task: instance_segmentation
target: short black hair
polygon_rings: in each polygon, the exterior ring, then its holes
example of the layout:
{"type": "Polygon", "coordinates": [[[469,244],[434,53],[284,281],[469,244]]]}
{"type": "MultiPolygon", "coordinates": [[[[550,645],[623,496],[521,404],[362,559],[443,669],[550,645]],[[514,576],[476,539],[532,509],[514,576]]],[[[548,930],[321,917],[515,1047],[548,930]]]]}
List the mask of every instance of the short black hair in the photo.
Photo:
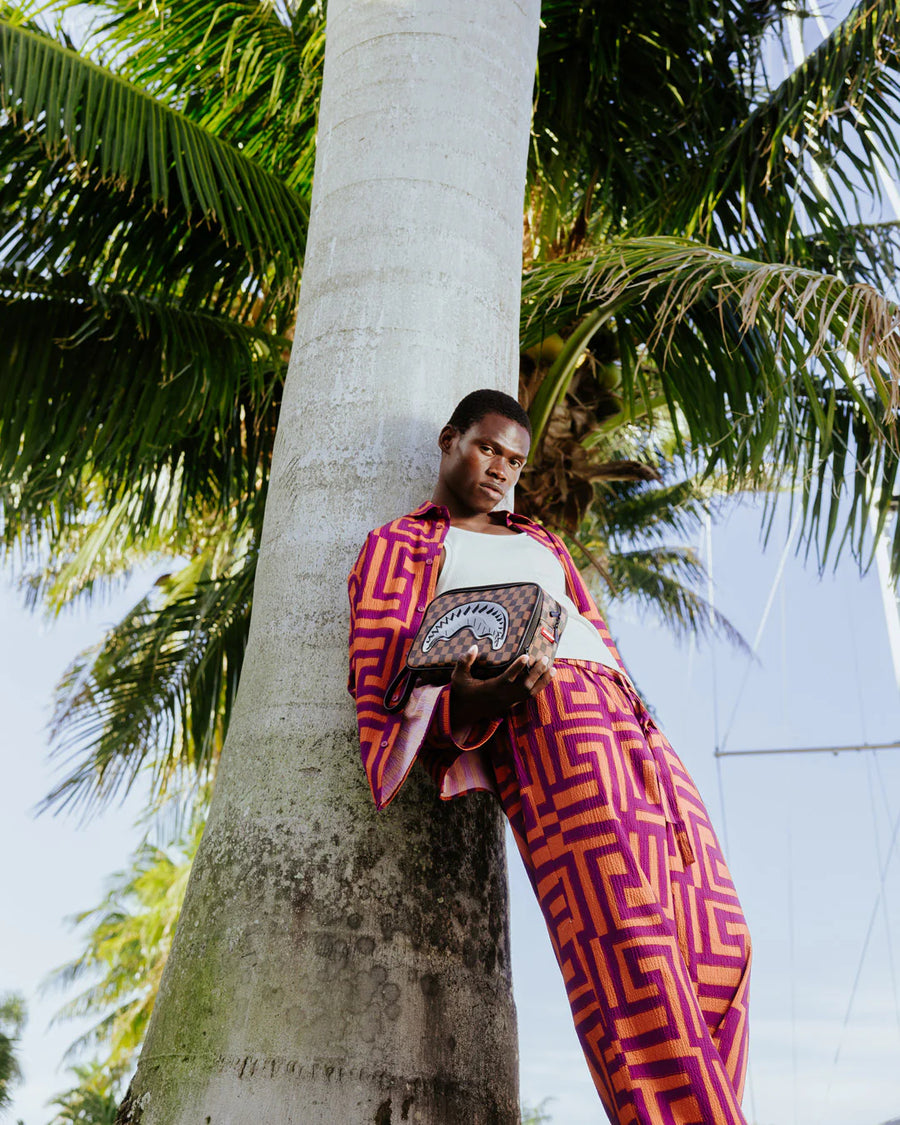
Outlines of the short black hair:
{"type": "Polygon", "coordinates": [[[456,406],[448,424],[460,433],[464,433],[474,424],[480,421],[488,414],[496,413],[509,419],[523,427],[531,438],[532,428],[528,414],[515,398],[501,391],[492,389],[481,389],[466,395],[456,406]]]}

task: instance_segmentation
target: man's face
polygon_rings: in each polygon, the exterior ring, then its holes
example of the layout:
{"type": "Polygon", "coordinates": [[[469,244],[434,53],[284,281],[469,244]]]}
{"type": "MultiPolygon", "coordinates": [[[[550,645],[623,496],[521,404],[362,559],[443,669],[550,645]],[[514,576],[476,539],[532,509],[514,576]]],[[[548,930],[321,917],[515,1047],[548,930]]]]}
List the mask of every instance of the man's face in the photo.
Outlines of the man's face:
{"type": "Polygon", "coordinates": [[[449,426],[444,427],[439,438],[442,455],[439,478],[440,484],[457,503],[460,513],[490,512],[517,482],[530,449],[530,437],[522,426],[502,415],[490,413],[461,433],[449,426]]]}

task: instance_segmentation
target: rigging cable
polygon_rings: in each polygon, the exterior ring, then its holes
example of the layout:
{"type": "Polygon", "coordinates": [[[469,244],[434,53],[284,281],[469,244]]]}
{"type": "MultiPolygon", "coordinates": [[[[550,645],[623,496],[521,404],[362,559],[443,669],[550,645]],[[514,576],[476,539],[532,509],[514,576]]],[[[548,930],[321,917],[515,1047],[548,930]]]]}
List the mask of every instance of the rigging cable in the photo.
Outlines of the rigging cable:
{"type": "MultiPolygon", "coordinates": [[[[711,644],[712,701],[714,746],[724,850],[727,859],[730,853],[729,847],[722,767],[722,761],[719,755],[719,718],[717,665],[715,651],[715,644],[711,644]]],[[[707,598],[711,635],[715,624],[715,596],[713,568],[712,520],[708,509],[705,514],[707,587],[707,598]]],[[[758,1120],[756,1104],[754,1070],[749,1062],[745,1079],[753,1120],[758,1120]]]]}
{"type": "MultiPolygon", "coordinates": [[[[881,903],[887,946],[888,965],[898,1029],[900,1032],[900,1002],[898,998],[897,978],[893,953],[893,943],[886,889],[883,878],[881,878],[881,903]]],[[[882,787],[882,793],[886,799],[886,794],[880,772],[877,754],[873,750],[866,759],[867,767],[867,774],[877,866],[880,873],[882,866],[880,840],[879,836],[875,786],[873,776],[873,765],[882,787]]]]}
{"type": "MultiPolygon", "coordinates": [[[[796,956],[796,925],[793,853],[793,823],[794,805],[792,800],[787,803],[787,852],[786,863],[788,899],[789,961],[791,1038],[792,1094],[793,1122],[797,1125],[798,1107],[797,1013],[796,956]]],[[[781,583],[780,593],[782,720],[786,741],[793,741],[793,731],[790,721],[787,650],[787,606],[786,581],[781,583]]],[[[790,774],[794,772],[793,762],[788,766],[790,774]]],[[[793,792],[793,784],[788,789],[793,792]]]]}
{"type": "MultiPolygon", "coordinates": [[[[724,848],[726,859],[730,853],[723,781],[720,756],[718,679],[714,645],[712,646],[711,669],[714,755],[716,762],[718,791],[724,848]]],[[[706,543],[707,599],[710,631],[712,635],[715,623],[715,599],[712,538],[712,521],[710,513],[706,511],[704,517],[704,524],[706,543]]]]}
{"type": "MultiPolygon", "coordinates": [[[[875,782],[877,776],[888,825],[891,821],[891,808],[878,756],[874,749],[866,757],[866,767],[876,859],[876,869],[880,872],[882,868],[882,854],[875,782]]],[[[848,631],[855,673],[860,725],[864,742],[868,742],[868,736],[860,670],[859,651],[856,633],[856,616],[850,603],[853,594],[848,591],[847,601],[848,631]]],[[[882,911],[886,935],[888,964],[898,1028],[900,1032],[900,999],[898,995],[897,978],[893,952],[893,943],[887,894],[882,880],[882,911]]]]}
{"type": "Polygon", "coordinates": [[[748,660],[738,693],[725,731],[719,744],[717,739],[717,751],[724,750],[745,690],[753,664],[758,658],[758,650],[784,571],[788,556],[800,523],[795,522],[791,525],[761,619],[752,646],[752,660],[748,660]]]}
{"type": "Polygon", "coordinates": [[[880,873],[880,884],[869,920],[852,988],[850,997],[833,1063],[826,1093],[826,1099],[830,1092],[832,1079],[838,1064],[844,1037],[849,1021],[865,958],[878,913],[884,894],[886,876],[893,854],[900,828],[900,814],[899,812],[893,827],[891,839],[886,858],[880,873]]]}

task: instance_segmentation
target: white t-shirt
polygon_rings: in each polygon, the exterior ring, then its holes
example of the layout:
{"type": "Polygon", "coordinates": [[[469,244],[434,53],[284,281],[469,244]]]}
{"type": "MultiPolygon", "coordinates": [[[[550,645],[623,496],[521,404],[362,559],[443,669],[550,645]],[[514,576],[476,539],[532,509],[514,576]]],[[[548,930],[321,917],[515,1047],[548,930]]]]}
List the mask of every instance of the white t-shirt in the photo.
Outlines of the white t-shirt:
{"type": "Polygon", "coordinates": [[[582,616],[566,592],[565,573],[561,563],[551,550],[524,533],[512,535],[493,535],[451,526],[444,541],[444,561],[436,588],[436,595],[451,589],[515,582],[535,582],[567,609],[568,617],[555,659],[590,661],[618,669],[618,665],[594,624],[582,616]]]}

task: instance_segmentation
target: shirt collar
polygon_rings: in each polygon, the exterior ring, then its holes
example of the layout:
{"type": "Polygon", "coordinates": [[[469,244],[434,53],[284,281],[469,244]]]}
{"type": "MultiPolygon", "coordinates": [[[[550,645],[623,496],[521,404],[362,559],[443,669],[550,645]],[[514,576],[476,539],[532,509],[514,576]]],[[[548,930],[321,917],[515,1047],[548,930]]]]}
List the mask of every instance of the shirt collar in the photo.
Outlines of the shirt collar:
{"type": "Polygon", "coordinates": [[[441,518],[449,520],[449,511],[445,506],[437,504],[429,500],[418,507],[408,514],[410,517],[416,519],[436,519],[441,518]]]}
{"type": "MultiPolygon", "coordinates": [[[[410,518],[426,520],[446,519],[449,523],[449,512],[447,508],[432,501],[427,501],[409,513],[410,518]]],[[[506,526],[534,526],[534,521],[521,514],[506,510],[504,513],[506,526]]]]}

